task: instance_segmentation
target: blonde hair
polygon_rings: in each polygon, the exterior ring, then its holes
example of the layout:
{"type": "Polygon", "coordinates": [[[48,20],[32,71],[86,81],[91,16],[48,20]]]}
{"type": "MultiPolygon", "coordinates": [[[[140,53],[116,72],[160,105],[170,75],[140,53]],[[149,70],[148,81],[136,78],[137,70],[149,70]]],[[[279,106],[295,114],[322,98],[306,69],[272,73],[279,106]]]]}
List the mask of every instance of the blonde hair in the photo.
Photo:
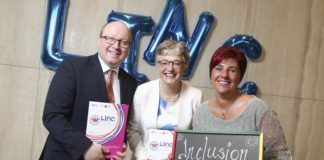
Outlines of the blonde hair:
{"type": "Polygon", "coordinates": [[[188,65],[189,61],[189,49],[187,48],[185,43],[180,41],[177,42],[177,41],[170,39],[168,39],[159,44],[159,45],[156,50],[156,56],[170,56],[168,55],[175,56],[182,56],[184,65],[185,64],[188,65]]]}

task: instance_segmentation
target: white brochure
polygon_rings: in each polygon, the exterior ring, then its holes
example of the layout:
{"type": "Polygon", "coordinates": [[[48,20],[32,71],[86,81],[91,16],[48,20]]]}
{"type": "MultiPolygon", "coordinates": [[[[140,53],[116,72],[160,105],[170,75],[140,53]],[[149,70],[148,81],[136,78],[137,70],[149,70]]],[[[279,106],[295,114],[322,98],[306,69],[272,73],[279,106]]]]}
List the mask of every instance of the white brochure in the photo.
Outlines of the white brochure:
{"type": "Polygon", "coordinates": [[[168,159],[168,155],[172,153],[173,142],[175,131],[163,130],[154,129],[150,129],[149,132],[149,141],[148,152],[149,156],[146,158],[153,160],[166,160],[168,159]]]}

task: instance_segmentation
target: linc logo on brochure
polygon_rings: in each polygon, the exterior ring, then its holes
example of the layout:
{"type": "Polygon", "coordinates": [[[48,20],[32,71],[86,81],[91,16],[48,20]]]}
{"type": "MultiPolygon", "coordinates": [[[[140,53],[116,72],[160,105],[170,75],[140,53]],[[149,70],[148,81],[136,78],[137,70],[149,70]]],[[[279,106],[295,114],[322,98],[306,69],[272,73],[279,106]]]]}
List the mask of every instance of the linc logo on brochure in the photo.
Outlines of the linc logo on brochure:
{"type": "Polygon", "coordinates": [[[100,117],[97,115],[92,115],[90,118],[90,123],[93,125],[97,125],[101,122],[99,121],[115,122],[116,118],[117,118],[119,117],[114,117],[103,115],[105,116],[100,116],[100,117]]]}
{"type": "Polygon", "coordinates": [[[165,147],[171,147],[172,149],[173,143],[164,142],[160,142],[160,145],[158,146],[165,147]]]}
{"type": "Polygon", "coordinates": [[[156,150],[162,147],[163,149],[163,147],[167,147],[170,148],[171,147],[172,149],[173,144],[171,143],[160,141],[162,142],[152,141],[149,146],[151,146],[149,147],[153,150],[156,150]]]}
{"type": "Polygon", "coordinates": [[[92,115],[90,118],[90,123],[93,125],[98,125],[100,123],[100,119],[98,115],[92,115]]]}
{"type": "MultiPolygon", "coordinates": [[[[100,120],[102,121],[115,122],[116,117],[107,116],[105,115],[106,116],[101,116],[101,119],[100,120]]],[[[118,117],[117,116],[117,118],[118,118],[118,117]]]]}
{"type": "Polygon", "coordinates": [[[152,141],[149,146],[151,146],[149,147],[153,150],[157,150],[158,148],[158,142],[156,141],[152,141]]]}

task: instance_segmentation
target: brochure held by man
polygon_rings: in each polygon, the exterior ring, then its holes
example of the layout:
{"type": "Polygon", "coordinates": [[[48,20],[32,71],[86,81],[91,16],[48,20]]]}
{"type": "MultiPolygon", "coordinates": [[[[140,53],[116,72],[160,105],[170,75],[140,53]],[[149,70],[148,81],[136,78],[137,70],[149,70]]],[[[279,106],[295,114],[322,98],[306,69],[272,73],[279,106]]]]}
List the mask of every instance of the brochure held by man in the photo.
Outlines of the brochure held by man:
{"type": "Polygon", "coordinates": [[[118,151],[123,153],[123,147],[125,135],[127,118],[128,112],[128,105],[122,104],[118,104],[99,102],[89,101],[89,108],[87,122],[86,136],[92,141],[98,144],[100,144],[109,149],[109,153],[106,156],[106,158],[110,158],[114,156],[118,151]]]}

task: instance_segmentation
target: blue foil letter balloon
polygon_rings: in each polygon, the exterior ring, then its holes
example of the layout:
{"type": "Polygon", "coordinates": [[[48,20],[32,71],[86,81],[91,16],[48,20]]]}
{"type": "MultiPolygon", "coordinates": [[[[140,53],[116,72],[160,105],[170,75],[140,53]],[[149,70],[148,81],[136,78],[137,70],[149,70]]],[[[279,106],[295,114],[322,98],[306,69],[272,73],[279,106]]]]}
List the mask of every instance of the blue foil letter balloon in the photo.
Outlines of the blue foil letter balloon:
{"type": "Polygon", "coordinates": [[[41,55],[41,59],[44,66],[52,70],[56,70],[63,59],[69,57],[74,57],[78,55],[76,55],[64,53],[62,47],[64,31],[66,12],[67,14],[67,8],[68,4],[67,0],[48,0],[47,13],[46,17],[43,42],[41,55]]]}
{"type": "Polygon", "coordinates": [[[189,56],[190,54],[190,60],[188,69],[184,76],[184,79],[188,79],[192,75],[192,71],[196,64],[209,32],[215,20],[214,16],[208,12],[203,12],[200,16],[197,24],[193,33],[192,38],[189,39],[187,34],[185,21],[184,14],[184,8],[182,0],[167,0],[167,2],[161,17],[157,26],[154,32],[151,40],[148,47],[144,53],[144,59],[150,64],[154,64],[155,60],[155,51],[157,47],[160,43],[166,39],[171,38],[177,41],[185,41],[190,51],[189,56]]]}
{"type": "Polygon", "coordinates": [[[138,73],[136,70],[136,65],[135,67],[136,62],[136,58],[137,56],[140,37],[145,33],[149,33],[153,31],[154,26],[154,22],[151,17],[142,16],[133,14],[130,14],[118,12],[111,12],[108,16],[107,20],[108,22],[117,20],[126,23],[131,30],[132,32],[133,38],[129,52],[128,56],[121,65],[121,67],[134,76],[140,84],[148,81],[148,78],[143,74],[138,73]]]}
{"type": "Polygon", "coordinates": [[[253,82],[247,81],[249,82],[245,82],[239,89],[241,93],[244,93],[252,95],[256,95],[257,93],[257,89],[258,89],[257,85],[253,82]]]}
{"type": "Polygon", "coordinates": [[[237,48],[247,55],[247,57],[252,60],[256,60],[257,59],[261,56],[262,52],[262,48],[260,44],[256,39],[251,36],[243,34],[237,34],[227,39],[229,40],[225,41],[223,45],[226,46],[233,46],[237,48]]]}
{"type": "MultiPolygon", "coordinates": [[[[237,48],[245,54],[248,58],[252,60],[252,61],[257,59],[261,56],[262,52],[262,48],[259,42],[251,36],[242,34],[238,34],[231,37],[226,41],[224,42],[223,46],[232,46],[237,48]]],[[[253,82],[248,82],[250,81],[246,82],[239,88],[240,92],[248,94],[255,95],[257,94],[257,85],[253,82]]]]}

